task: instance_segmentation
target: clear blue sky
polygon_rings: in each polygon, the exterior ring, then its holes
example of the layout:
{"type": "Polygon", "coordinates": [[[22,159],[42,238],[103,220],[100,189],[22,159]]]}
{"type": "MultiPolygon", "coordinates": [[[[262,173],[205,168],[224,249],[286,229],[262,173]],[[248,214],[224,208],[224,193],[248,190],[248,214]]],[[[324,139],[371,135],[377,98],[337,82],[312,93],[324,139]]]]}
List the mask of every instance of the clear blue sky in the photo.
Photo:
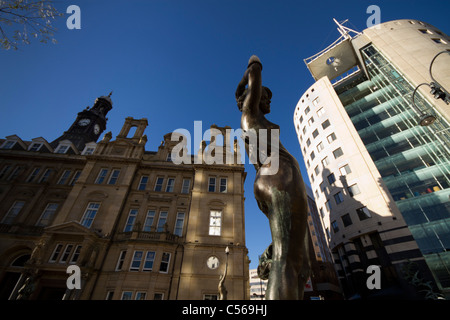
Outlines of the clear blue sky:
{"type": "MultiPolygon", "coordinates": [[[[301,95],[314,82],[302,60],[324,48],[340,36],[332,19],[342,20],[349,19],[348,26],[359,31],[366,29],[367,7],[373,3],[381,8],[381,22],[399,19],[418,19],[430,23],[446,33],[450,34],[449,1],[312,1],[240,0],[195,0],[183,1],[161,0],[72,0],[58,2],[56,6],[63,13],[71,3],[81,7],[81,30],[67,30],[66,23],[68,14],[56,21],[58,44],[41,44],[36,41],[15,51],[0,51],[0,137],[16,134],[26,141],[41,136],[50,141],[61,135],[73,122],[77,113],[93,103],[96,98],[113,90],[113,108],[108,115],[107,131],[112,131],[114,137],[118,134],[126,117],[147,118],[149,123],[146,133],[148,137],[146,150],[156,150],[164,135],[178,128],[183,128],[193,132],[194,121],[203,121],[203,131],[214,123],[220,126],[228,125],[235,129],[240,128],[240,115],[234,99],[234,92],[252,54],[259,55],[263,64],[263,83],[273,91],[272,110],[267,119],[281,126],[281,141],[298,160],[306,183],[309,184],[293,123],[293,111],[301,95]]],[[[258,210],[253,194],[254,168],[246,164],[248,174],[245,186],[246,206],[246,237],[252,269],[257,266],[258,257],[271,241],[267,218],[258,210]]]]}

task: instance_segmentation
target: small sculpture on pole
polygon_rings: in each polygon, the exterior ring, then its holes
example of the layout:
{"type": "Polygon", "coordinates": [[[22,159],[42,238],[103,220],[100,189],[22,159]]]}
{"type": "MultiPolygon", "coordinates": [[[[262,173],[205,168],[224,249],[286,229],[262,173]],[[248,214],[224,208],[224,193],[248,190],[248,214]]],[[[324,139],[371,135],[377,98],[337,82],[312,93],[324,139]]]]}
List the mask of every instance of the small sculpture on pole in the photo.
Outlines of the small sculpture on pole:
{"type": "Polygon", "coordinates": [[[226,288],[224,284],[227,273],[228,265],[228,260],[229,250],[228,245],[225,250],[226,255],[226,259],[225,270],[223,276],[221,273],[218,287],[219,295],[219,300],[227,300],[227,292],[226,288]]]}

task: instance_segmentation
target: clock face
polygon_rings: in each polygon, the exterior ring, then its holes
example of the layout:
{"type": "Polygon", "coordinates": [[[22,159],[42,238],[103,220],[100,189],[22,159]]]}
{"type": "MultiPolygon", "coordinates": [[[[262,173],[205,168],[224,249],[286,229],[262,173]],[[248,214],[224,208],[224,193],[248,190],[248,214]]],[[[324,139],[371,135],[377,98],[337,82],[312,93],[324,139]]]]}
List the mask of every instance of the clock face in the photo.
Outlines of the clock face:
{"type": "Polygon", "coordinates": [[[219,264],[219,260],[216,256],[212,256],[208,258],[207,263],[208,268],[212,269],[213,270],[218,268],[219,264]]]}
{"type": "Polygon", "coordinates": [[[99,134],[100,130],[100,127],[97,123],[94,127],[94,132],[95,134],[99,134]]]}
{"type": "Polygon", "coordinates": [[[86,126],[90,123],[90,119],[82,119],[77,123],[81,126],[86,126]]]}

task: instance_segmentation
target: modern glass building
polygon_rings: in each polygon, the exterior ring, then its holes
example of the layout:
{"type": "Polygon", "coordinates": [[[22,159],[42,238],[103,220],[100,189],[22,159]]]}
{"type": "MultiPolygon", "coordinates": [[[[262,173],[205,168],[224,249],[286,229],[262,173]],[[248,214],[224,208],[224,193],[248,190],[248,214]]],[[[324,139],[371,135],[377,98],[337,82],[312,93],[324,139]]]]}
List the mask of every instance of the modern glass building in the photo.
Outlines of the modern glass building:
{"type": "MultiPolygon", "coordinates": [[[[443,101],[434,99],[427,86],[421,86],[413,98],[416,106],[412,105],[413,92],[420,83],[430,83],[429,67],[434,58],[439,54],[432,68],[433,75],[445,89],[450,90],[450,55],[443,51],[450,51],[450,38],[435,27],[417,20],[397,20],[381,24],[350,36],[350,29],[338,24],[342,37],[328,48],[305,61],[316,82],[301,98],[294,114],[294,121],[313,189],[329,235],[330,245],[339,263],[348,258],[345,249],[350,241],[357,248],[362,231],[356,232],[349,229],[357,220],[359,230],[368,223],[360,218],[365,214],[373,217],[374,208],[372,188],[371,183],[375,181],[381,194],[385,193],[385,204],[391,213],[386,215],[381,214],[378,223],[372,223],[372,230],[366,230],[367,234],[384,233],[382,217],[392,216],[405,222],[437,284],[438,289],[448,297],[450,293],[450,156],[449,108],[443,101]],[[425,114],[434,116],[437,120],[426,127],[419,124],[425,114]],[[359,202],[359,206],[366,208],[352,213],[347,198],[359,202]],[[346,177],[344,182],[333,182],[334,176],[346,177]],[[317,133],[308,134],[309,129],[314,130],[314,123],[323,124],[316,128],[317,133]],[[311,112],[311,118],[305,111],[311,112]]],[[[419,259],[417,255],[405,254],[406,242],[399,240],[409,235],[395,236],[396,252],[403,257],[396,261],[394,251],[386,250],[394,266],[401,260],[410,262],[419,259]]],[[[387,248],[392,244],[392,240],[380,236],[381,245],[387,248]]],[[[365,258],[359,255],[357,259],[360,263],[365,258]]],[[[341,278],[345,278],[346,272],[341,272],[341,278]]]]}

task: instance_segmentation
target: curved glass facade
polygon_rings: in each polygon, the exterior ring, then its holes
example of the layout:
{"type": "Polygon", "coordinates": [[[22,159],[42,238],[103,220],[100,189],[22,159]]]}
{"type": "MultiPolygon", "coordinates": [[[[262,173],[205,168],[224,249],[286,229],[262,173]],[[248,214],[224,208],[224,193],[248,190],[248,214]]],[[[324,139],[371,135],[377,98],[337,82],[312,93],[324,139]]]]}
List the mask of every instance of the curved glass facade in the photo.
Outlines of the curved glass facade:
{"type": "Polygon", "coordinates": [[[433,106],[416,92],[415,99],[419,112],[410,107],[414,88],[402,74],[395,67],[372,43],[360,50],[370,79],[360,72],[344,83],[335,85],[335,90],[353,123],[410,229],[441,289],[450,289],[450,283],[450,138],[449,125],[445,118],[439,115],[433,106]],[[417,123],[422,112],[434,114],[438,120],[428,127],[422,127],[417,123]]]}

